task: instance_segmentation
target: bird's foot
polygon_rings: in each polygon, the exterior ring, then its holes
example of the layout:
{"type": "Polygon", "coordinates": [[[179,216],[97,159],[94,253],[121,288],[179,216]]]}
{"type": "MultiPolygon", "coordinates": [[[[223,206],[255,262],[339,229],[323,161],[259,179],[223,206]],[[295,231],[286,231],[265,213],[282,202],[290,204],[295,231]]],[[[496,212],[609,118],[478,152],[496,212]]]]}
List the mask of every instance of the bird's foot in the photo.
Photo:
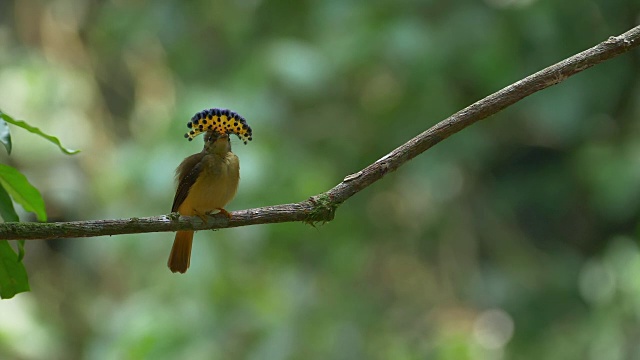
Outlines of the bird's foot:
{"type": "Polygon", "coordinates": [[[217,208],[213,210],[206,213],[210,216],[220,213],[222,214],[229,219],[231,218],[231,214],[226,210],[223,208],[217,208]]]}
{"type": "Polygon", "coordinates": [[[202,220],[203,223],[207,223],[207,218],[210,214],[208,212],[202,213],[194,210],[194,215],[198,217],[202,220]]]}

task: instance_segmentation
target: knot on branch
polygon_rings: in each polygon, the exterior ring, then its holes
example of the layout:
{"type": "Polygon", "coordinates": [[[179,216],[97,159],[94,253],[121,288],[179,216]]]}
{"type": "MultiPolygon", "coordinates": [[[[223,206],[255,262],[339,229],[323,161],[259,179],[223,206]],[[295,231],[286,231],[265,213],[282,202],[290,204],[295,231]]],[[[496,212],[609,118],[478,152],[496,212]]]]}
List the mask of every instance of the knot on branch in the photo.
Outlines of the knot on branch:
{"type": "Polygon", "coordinates": [[[335,212],[339,204],[334,201],[331,195],[327,195],[326,193],[315,196],[309,198],[309,202],[313,205],[311,210],[307,212],[306,218],[304,222],[310,225],[315,226],[318,222],[323,224],[334,219],[335,212]]]}

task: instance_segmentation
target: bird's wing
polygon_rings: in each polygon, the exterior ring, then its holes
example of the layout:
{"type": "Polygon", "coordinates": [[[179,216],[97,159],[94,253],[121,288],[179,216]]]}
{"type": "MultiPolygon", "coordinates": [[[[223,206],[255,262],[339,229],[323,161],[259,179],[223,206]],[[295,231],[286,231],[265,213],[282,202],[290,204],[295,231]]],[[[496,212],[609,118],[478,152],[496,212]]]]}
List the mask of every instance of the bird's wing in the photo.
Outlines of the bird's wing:
{"type": "Polygon", "coordinates": [[[172,212],[176,212],[180,206],[184,201],[188,195],[190,189],[196,181],[200,173],[202,167],[202,163],[198,162],[195,166],[193,166],[189,172],[184,176],[180,179],[172,207],[172,212]]]}

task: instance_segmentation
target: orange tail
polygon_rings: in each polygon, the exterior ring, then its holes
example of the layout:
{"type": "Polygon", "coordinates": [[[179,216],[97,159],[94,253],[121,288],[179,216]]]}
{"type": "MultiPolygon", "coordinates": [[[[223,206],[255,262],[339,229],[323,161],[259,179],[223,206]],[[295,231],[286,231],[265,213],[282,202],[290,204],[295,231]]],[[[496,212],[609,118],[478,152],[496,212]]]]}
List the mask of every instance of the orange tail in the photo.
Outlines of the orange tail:
{"type": "Polygon", "coordinates": [[[168,262],[168,266],[172,272],[176,272],[185,273],[189,267],[194,231],[177,231],[168,262]]]}

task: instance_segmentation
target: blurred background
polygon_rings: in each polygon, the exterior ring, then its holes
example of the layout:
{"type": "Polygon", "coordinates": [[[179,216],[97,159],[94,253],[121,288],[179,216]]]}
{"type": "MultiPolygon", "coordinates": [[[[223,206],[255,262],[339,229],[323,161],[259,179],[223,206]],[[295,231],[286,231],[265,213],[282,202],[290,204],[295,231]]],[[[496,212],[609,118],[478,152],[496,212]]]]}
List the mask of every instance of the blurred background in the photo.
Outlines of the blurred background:
{"type": "MultiPolygon", "coordinates": [[[[298,222],[196,233],[191,268],[185,275],[173,274],[165,267],[174,234],[160,233],[28,242],[25,260],[33,291],[0,302],[0,359],[640,359],[640,253],[638,244],[640,205],[640,54],[637,50],[600,65],[525,100],[439,144],[341,205],[333,222],[315,228],[298,222]]],[[[0,4],[0,109],[59,137],[65,146],[83,151],[70,157],[37,136],[13,127],[13,155],[0,151],[0,161],[19,168],[44,195],[50,221],[143,217],[169,213],[174,195],[173,171],[183,158],[201,150],[201,138],[191,143],[183,138],[187,122],[195,112],[212,107],[230,108],[245,117],[254,130],[254,141],[245,146],[236,138],[233,146],[241,161],[241,185],[228,211],[298,201],[326,190],[454,112],[526,76],[633,27],[640,19],[640,4],[637,0],[281,1],[159,1],[3,0],[0,4]]]]}

